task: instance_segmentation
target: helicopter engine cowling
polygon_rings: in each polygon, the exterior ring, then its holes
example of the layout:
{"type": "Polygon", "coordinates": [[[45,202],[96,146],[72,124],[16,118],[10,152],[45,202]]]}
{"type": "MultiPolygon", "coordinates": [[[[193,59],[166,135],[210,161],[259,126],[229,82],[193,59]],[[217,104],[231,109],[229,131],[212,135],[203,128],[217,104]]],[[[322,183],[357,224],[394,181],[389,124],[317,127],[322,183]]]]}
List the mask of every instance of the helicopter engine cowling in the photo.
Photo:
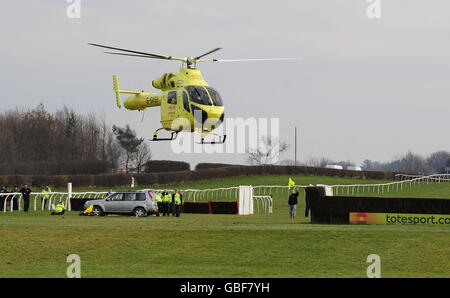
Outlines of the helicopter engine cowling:
{"type": "Polygon", "coordinates": [[[159,78],[158,78],[152,81],[152,86],[157,89],[163,90],[170,89],[175,87],[175,80],[176,74],[174,73],[166,73],[159,78]]]}

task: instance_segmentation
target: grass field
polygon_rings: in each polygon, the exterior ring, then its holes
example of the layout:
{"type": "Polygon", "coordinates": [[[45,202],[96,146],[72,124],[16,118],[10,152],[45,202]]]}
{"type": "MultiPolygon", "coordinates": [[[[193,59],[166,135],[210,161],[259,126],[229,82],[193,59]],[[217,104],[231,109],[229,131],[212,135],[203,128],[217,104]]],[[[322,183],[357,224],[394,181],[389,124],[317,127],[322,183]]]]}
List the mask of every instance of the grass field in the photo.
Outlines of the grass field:
{"type": "MultiPolygon", "coordinates": [[[[48,211],[28,212],[8,212],[0,214],[1,237],[0,277],[66,277],[67,259],[68,254],[78,254],[81,259],[81,277],[366,277],[367,255],[378,254],[381,259],[381,277],[450,277],[450,226],[399,226],[373,225],[369,226],[339,225],[312,225],[303,217],[304,197],[300,197],[296,221],[289,220],[287,200],[287,192],[274,195],[274,214],[259,214],[246,216],[230,215],[183,214],[180,218],[168,217],[156,217],[136,218],[126,216],[84,217],[78,216],[78,212],[69,212],[63,216],[50,216],[48,211]]],[[[167,188],[210,188],[243,185],[287,185],[288,176],[248,177],[211,180],[188,184],[167,186],[167,188]]],[[[431,183],[382,194],[383,196],[409,197],[450,198],[450,183],[431,183]]],[[[334,184],[379,183],[383,181],[320,177],[292,177],[297,184],[334,184]]],[[[89,189],[73,189],[77,191],[89,189]]]]}

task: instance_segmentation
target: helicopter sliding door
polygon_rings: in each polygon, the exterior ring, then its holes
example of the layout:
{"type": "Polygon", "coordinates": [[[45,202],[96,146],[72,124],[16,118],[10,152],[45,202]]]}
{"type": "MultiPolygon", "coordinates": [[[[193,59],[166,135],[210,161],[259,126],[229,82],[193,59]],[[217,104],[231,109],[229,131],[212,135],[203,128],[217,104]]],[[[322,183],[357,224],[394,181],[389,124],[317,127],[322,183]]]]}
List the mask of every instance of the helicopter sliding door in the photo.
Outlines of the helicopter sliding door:
{"type": "Polygon", "coordinates": [[[164,96],[161,103],[161,122],[163,127],[168,130],[171,130],[173,120],[177,117],[177,92],[175,91],[168,91],[164,96]]]}
{"type": "Polygon", "coordinates": [[[193,132],[195,128],[194,127],[194,119],[192,114],[191,113],[191,107],[189,101],[188,93],[184,90],[179,90],[178,95],[177,120],[180,125],[179,124],[179,129],[185,131],[193,132]]]}

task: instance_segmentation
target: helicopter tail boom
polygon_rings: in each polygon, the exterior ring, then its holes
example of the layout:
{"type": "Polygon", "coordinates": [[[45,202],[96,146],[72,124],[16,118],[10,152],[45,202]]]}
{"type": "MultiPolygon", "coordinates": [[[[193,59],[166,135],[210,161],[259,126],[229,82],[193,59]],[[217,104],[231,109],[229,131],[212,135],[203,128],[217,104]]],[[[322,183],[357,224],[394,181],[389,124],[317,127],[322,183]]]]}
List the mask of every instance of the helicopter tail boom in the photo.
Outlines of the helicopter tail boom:
{"type": "Polygon", "coordinates": [[[122,105],[120,97],[120,94],[134,94],[126,98],[124,102],[124,108],[131,110],[144,110],[148,107],[159,106],[161,105],[161,94],[152,93],[136,91],[119,90],[118,77],[117,75],[113,75],[113,88],[115,92],[116,96],[116,102],[119,109],[122,105]]]}
{"type": "Polygon", "coordinates": [[[144,110],[149,107],[161,106],[161,94],[154,93],[140,92],[136,92],[135,94],[126,98],[124,102],[124,106],[126,109],[133,110],[144,110]]]}

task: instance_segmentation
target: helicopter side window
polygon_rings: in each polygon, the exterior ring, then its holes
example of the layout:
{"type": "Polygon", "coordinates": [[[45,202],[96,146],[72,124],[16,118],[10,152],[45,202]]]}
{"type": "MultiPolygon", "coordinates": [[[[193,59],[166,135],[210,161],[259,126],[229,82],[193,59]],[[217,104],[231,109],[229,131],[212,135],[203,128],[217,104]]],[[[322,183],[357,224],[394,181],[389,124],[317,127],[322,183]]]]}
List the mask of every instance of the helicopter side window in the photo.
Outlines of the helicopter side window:
{"type": "Polygon", "coordinates": [[[183,92],[183,103],[184,109],[190,113],[190,109],[189,104],[188,96],[186,92],[183,92]]]}
{"type": "Polygon", "coordinates": [[[177,104],[176,91],[172,91],[168,93],[168,104],[177,104]]]}
{"type": "Polygon", "coordinates": [[[216,90],[211,87],[207,87],[209,86],[205,87],[208,91],[213,102],[214,106],[223,106],[223,103],[220,95],[216,90]]]}
{"type": "Polygon", "coordinates": [[[185,87],[188,92],[191,101],[198,104],[205,105],[212,105],[208,94],[204,88],[205,87],[199,86],[188,86],[186,87],[185,87]]]}

